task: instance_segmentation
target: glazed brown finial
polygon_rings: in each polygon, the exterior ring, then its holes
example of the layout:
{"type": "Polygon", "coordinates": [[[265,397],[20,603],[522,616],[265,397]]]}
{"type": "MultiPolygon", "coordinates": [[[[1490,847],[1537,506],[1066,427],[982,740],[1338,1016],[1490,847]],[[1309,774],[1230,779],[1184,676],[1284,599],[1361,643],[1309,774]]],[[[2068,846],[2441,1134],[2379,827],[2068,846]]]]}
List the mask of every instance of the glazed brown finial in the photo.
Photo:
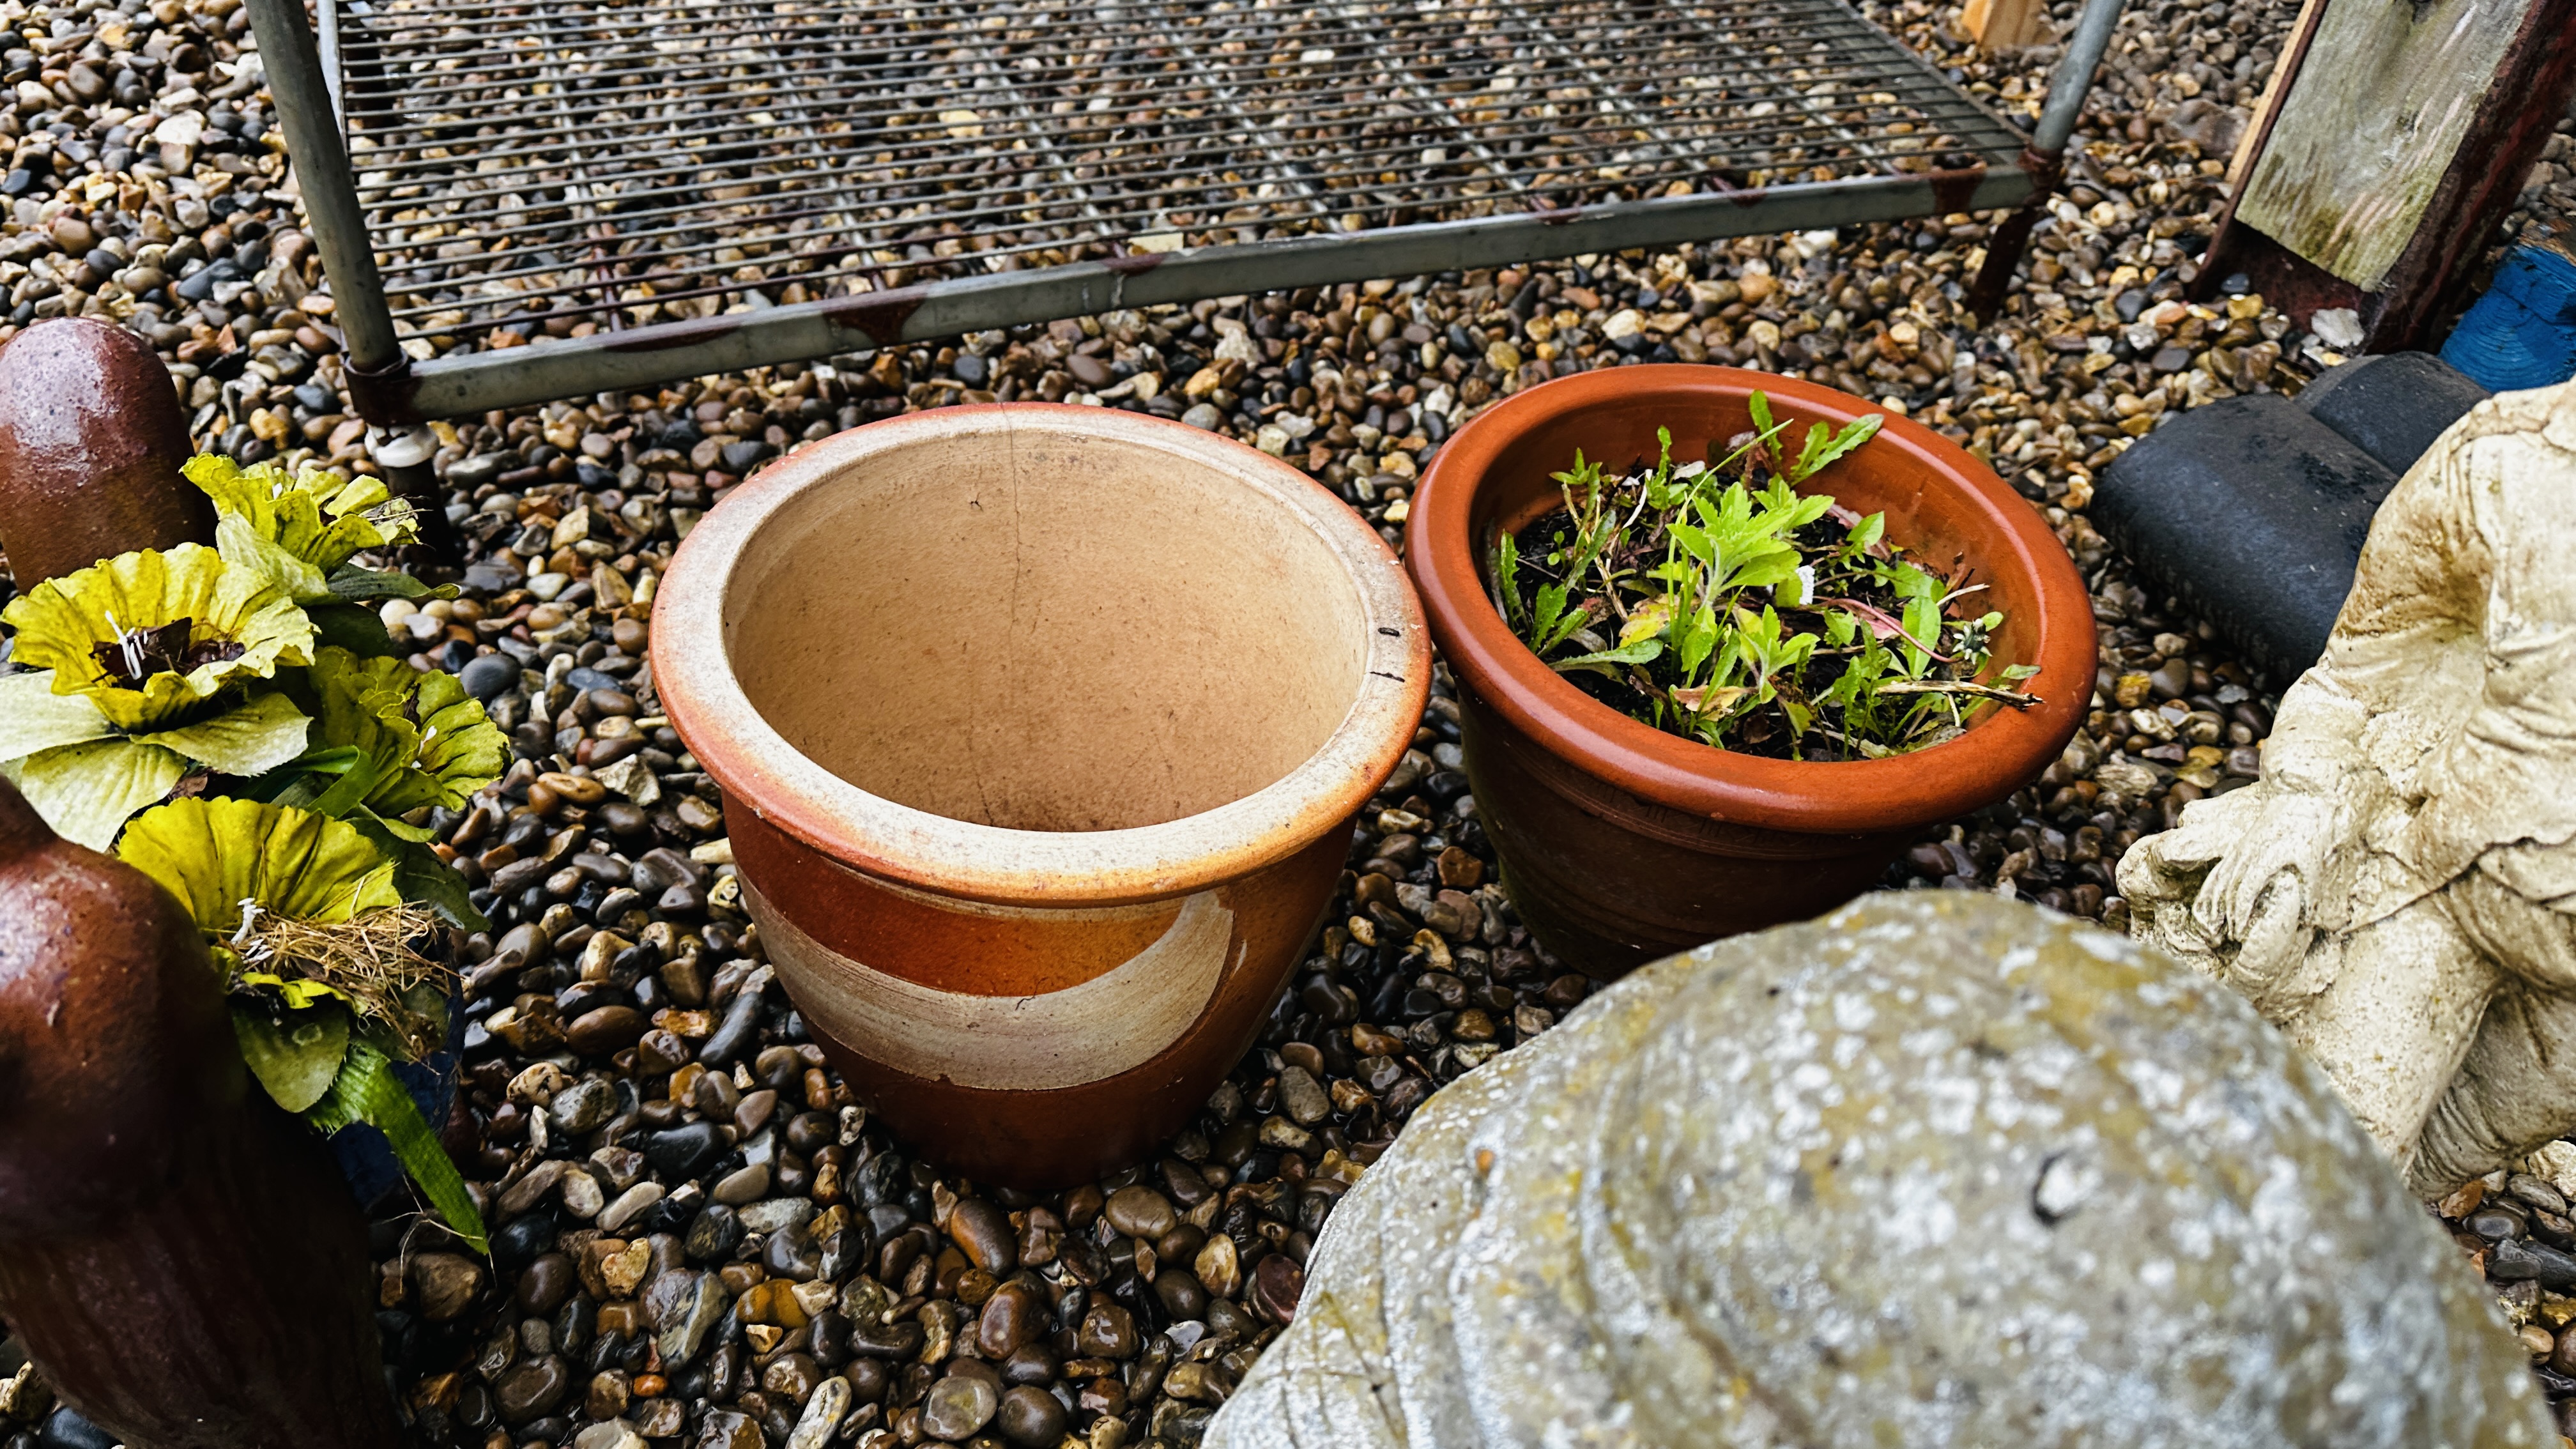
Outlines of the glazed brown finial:
{"type": "Polygon", "coordinates": [[[0,779],[0,1308],[61,1398],[133,1449],[278,1449],[303,1445],[393,1449],[399,1432],[381,1371],[362,1222],[323,1142],[254,1088],[234,1046],[221,980],[195,925],[179,902],[138,870],[56,837],[7,781],[0,779]]]}
{"type": "Polygon", "coordinates": [[[147,341],[120,326],[87,317],[38,321],[0,349],[0,547],[20,589],[132,549],[168,549],[182,542],[213,543],[215,523],[211,502],[179,472],[193,451],[170,375],[147,341]]]}

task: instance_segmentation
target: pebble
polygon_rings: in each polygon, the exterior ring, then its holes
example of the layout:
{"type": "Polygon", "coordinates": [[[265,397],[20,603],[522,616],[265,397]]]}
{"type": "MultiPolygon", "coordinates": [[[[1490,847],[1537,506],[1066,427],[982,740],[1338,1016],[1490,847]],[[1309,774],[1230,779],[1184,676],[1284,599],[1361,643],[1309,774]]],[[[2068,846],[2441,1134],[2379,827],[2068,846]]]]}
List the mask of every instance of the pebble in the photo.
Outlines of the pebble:
{"type": "Polygon", "coordinates": [[[697,1178],[722,1155],[727,1145],[721,1131],[713,1124],[699,1121],[652,1134],[646,1139],[644,1152],[655,1171],[667,1179],[684,1180],[697,1178]]]}
{"type": "Polygon", "coordinates": [[[459,1319],[474,1300],[486,1279],[482,1264],[460,1254],[445,1252],[424,1252],[410,1258],[409,1277],[414,1301],[423,1317],[436,1323],[459,1319]]]}
{"type": "Polygon", "coordinates": [[[622,1417],[585,1425],[573,1438],[573,1449],[647,1449],[647,1442],[637,1431],[636,1426],[622,1417]]]}
{"type": "Polygon", "coordinates": [[[965,1440],[990,1422],[999,1406],[1001,1396],[992,1384],[980,1377],[952,1374],[933,1383],[924,1402],[920,1420],[922,1431],[933,1438],[953,1442],[965,1440]]]}
{"type": "Polygon", "coordinates": [[[488,704],[519,683],[519,668],[508,655],[497,653],[481,655],[470,661],[459,673],[459,680],[468,695],[477,700],[488,704]]]}
{"type": "Polygon", "coordinates": [[[572,1383],[571,1369],[561,1357],[548,1354],[510,1369],[493,1385],[493,1397],[503,1422],[520,1425],[551,1412],[566,1398],[572,1383]]]}
{"type": "Polygon", "coordinates": [[[1068,1422],[1066,1411],[1053,1395],[1033,1386],[1022,1385],[1010,1389],[1001,1395],[993,1425],[1006,1440],[1025,1449],[1051,1449],[1065,1434],[1068,1422]]]}
{"type": "Polygon", "coordinates": [[[641,1182],[625,1190],[600,1213],[598,1221],[602,1231],[613,1232],[621,1230],[645,1211],[660,1201],[666,1190],[659,1182],[641,1182]]]}
{"type": "Polygon", "coordinates": [[[1110,1224],[1121,1233],[1141,1239],[1156,1239],[1172,1230],[1178,1219],[1169,1200],[1153,1189],[1141,1186],[1129,1186],[1110,1194],[1103,1212],[1110,1224]]]}
{"type": "Polygon", "coordinates": [[[1017,1238],[1008,1218],[1000,1208],[980,1198],[962,1198],[951,1211],[946,1230],[976,1267],[997,1278],[1008,1275],[1018,1264],[1017,1238]]]}

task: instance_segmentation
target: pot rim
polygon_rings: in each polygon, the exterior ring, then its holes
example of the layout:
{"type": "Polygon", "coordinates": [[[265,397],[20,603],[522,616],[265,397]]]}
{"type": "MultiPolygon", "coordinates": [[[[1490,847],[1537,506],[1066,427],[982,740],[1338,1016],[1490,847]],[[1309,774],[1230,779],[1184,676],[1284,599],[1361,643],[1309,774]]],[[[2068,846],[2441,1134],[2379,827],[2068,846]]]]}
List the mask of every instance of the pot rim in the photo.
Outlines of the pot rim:
{"type": "Polygon", "coordinates": [[[1549,753],[1638,797],[1689,815],[1801,833],[1871,833],[1907,829],[1955,817],[1990,802],[1998,777],[2018,783],[2043,771],[2060,754],[2090,703],[2096,655],[2090,600],[2073,562],[2037,511],[1989,469],[1930,428],[1832,388],[1750,369],[1689,364],[1646,364],[1579,373],[1524,390],[1488,409],[1453,436],[1429,468],[1412,502],[1405,554],[1442,655],[1461,683],[1549,753]],[[1903,755],[1856,761],[1779,761],[1727,751],[1659,731],[1591,698],[1546,665],[1511,632],[1486,593],[1470,533],[1476,489],[1508,446],[1545,423],[1644,390],[1739,398],[1755,388],[1838,425],[1876,411],[1887,419],[1869,447],[1906,451],[1933,480],[1968,497],[1991,549],[1990,566],[2031,577],[2039,604],[2037,649],[2043,703],[2023,711],[1998,709],[1952,741],[1903,755]]]}
{"type": "Polygon", "coordinates": [[[1410,750],[1431,682],[1430,644],[1421,608],[1392,549],[1341,500],[1291,466],[1249,447],[1174,421],[1073,404],[1007,403],[938,408],[879,421],[806,445],[745,481],[693,529],[675,555],[655,598],[650,664],[665,713],[735,808],[743,808],[848,868],[929,891],[999,905],[1108,906],[1166,899],[1236,879],[1285,858],[1358,812],[1410,750]],[[833,774],[785,740],[748,700],[728,660],[725,601],[746,546],[805,493],[894,450],[962,435],[1004,438],[1028,425],[1148,447],[1258,492],[1311,528],[1340,563],[1357,594],[1369,636],[1355,702],[1327,740],[1298,766],[1258,791],[1202,812],[1148,826],[1084,832],[1027,831],[953,819],[877,796],[833,774]]]}

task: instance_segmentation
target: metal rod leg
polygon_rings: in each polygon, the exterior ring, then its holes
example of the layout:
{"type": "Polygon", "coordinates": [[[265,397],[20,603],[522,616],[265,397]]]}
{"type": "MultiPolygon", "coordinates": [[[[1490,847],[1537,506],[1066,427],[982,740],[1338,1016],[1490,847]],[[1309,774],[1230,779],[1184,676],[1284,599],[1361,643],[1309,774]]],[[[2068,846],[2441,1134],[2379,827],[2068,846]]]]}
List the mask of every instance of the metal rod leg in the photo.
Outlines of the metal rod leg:
{"type": "Polygon", "coordinates": [[[2036,186],[2031,201],[2010,217],[1990,236],[1985,260],[1964,301],[1965,309],[1983,322],[1992,320],[2025,254],[2040,213],[2058,186],[2065,152],[2083,108],[2095,74],[2120,19],[2123,0],[2088,0],[2066,51],[2051,79],[2043,112],[2021,162],[2036,186]]]}
{"type": "Polygon", "coordinates": [[[463,561],[463,539],[446,512],[444,492],[432,463],[436,447],[435,436],[426,428],[391,429],[370,427],[367,448],[395,494],[413,505],[418,521],[420,546],[428,551],[434,564],[460,569],[463,561]]]}
{"type": "MultiPolygon", "coordinates": [[[[347,344],[345,377],[353,405],[370,424],[369,447],[395,493],[413,505],[419,516],[422,544],[440,565],[462,566],[461,539],[444,511],[444,495],[431,466],[435,443],[424,429],[388,430],[401,409],[387,402],[408,395],[410,365],[391,318],[382,276],[373,256],[328,76],[301,0],[247,0],[300,189],[347,344]]],[[[326,16],[336,0],[320,0],[326,16]]]]}

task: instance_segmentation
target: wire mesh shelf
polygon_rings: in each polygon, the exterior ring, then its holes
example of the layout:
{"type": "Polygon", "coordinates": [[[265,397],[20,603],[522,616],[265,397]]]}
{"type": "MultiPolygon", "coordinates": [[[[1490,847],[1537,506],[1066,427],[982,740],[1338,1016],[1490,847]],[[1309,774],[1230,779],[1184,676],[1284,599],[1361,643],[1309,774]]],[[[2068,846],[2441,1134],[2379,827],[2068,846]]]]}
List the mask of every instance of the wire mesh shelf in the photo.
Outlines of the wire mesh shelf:
{"type": "Polygon", "coordinates": [[[1108,309],[1732,236],[2020,205],[2035,192],[2020,136],[1840,0],[898,0],[319,0],[315,24],[294,0],[249,0],[350,337],[353,391],[371,421],[403,422],[1108,309]]]}

